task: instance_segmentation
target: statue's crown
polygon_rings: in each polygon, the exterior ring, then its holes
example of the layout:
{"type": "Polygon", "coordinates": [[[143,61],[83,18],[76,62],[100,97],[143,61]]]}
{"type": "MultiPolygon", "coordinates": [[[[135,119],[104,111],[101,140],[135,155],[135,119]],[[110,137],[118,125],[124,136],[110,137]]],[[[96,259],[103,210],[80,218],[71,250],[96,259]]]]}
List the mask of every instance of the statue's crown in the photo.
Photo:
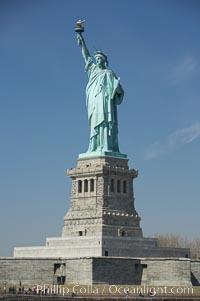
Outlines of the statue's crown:
{"type": "Polygon", "coordinates": [[[104,57],[106,61],[108,60],[107,56],[103,51],[99,50],[97,51],[95,51],[95,55],[94,56],[100,55],[104,57]]]}

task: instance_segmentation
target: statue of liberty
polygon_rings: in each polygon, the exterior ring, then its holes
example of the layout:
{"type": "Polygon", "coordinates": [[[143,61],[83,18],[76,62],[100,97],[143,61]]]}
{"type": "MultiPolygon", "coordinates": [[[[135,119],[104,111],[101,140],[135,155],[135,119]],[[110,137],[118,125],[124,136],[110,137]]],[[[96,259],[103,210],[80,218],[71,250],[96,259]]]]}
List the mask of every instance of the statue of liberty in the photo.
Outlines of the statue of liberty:
{"type": "Polygon", "coordinates": [[[108,59],[106,54],[101,51],[96,51],[95,54],[96,65],[93,61],[82,35],[84,29],[82,26],[83,21],[79,20],[76,24],[80,27],[74,30],[77,32],[78,45],[81,47],[83,57],[85,61],[85,70],[88,74],[88,83],[86,89],[86,103],[88,114],[88,119],[90,130],[90,136],[89,147],[87,153],[98,152],[110,152],[119,153],[118,136],[117,106],[122,102],[124,93],[119,80],[114,73],[114,72],[108,69],[108,59]]]}

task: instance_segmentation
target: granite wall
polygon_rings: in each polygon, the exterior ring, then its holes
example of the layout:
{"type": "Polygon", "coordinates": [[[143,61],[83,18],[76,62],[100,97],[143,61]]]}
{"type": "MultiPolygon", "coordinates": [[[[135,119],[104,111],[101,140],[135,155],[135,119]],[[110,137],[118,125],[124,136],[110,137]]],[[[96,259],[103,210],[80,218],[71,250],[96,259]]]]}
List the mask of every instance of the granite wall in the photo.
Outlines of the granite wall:
{"type": "Polygon", "coordinates": [[[193,285],[199,285],[200,275],[200,261],[190,261],[190,259],[166,258],[127,258],[105,257],[66,258],[45,258],[5,258],[0,258],[0,286],[5,285],[19,285],[20,281],[22,285],[53,284],[103,284],[138,285],[143,284],[147,285],[186,286],[191,286],[191,266],[192,268],[193,285]]]}
{"type": "Polygon", "coordinates": [[[200,286],[200,260],[191,260],[191,277],[192,283],[194,286],[198,286],[196,285],[200,286]]]}

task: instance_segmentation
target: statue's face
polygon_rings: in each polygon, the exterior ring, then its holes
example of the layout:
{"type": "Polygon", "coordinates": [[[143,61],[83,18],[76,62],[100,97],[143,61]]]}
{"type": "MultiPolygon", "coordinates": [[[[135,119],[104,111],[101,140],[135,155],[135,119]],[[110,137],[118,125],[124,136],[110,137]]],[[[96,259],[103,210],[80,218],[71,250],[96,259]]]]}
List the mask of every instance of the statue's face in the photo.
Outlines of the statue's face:
{"type": "Polygon", "coordinates": [[[102,56],[100,55],[96,55],[95,57],[97,66],[101,68],[104,67],[105,67],[105,62],[102,56]]]}

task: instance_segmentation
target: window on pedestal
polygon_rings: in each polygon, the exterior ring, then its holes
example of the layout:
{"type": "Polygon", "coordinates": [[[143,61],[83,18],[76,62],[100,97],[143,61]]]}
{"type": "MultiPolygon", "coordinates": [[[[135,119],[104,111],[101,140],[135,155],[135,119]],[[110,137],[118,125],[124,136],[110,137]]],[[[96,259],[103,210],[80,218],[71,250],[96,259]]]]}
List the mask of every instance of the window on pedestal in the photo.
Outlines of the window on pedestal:
{"type": "Polygon", "coordinates": [[[120,193],[121,191],[121,181],[119,180],[117,180],[117,192],[120,193]]]}
{"type": "Polygon", "coordinates": [[[91,179],[90,182],[90,192],[94,192],[94,179],[91,179]]]}
{"type": "Polygon", "coordinates": [[[78,182],[78,193],[81,193],[82,191],[82,181],[80,179],[78,182]]]}
{"type": "Polygon", "coordinates": [[[114,192],[115,190],[114,183],[114,179],[111,179],[111,192],[114,192]]]}
{"type": "Polygon", "coordinates": [[[123,193],[127,193],[127,182],[125,181],[123,181],[123,193]]]}
{"type": "Polygon", "coordinates": [[[81,231],[79,231],[79,236],[83,236],[83,232],[81,231]]]}
{"type": "Polygon", "coordinates": [[[88,192],[88,180],[84,180],[84,192],[88,192]]]}

